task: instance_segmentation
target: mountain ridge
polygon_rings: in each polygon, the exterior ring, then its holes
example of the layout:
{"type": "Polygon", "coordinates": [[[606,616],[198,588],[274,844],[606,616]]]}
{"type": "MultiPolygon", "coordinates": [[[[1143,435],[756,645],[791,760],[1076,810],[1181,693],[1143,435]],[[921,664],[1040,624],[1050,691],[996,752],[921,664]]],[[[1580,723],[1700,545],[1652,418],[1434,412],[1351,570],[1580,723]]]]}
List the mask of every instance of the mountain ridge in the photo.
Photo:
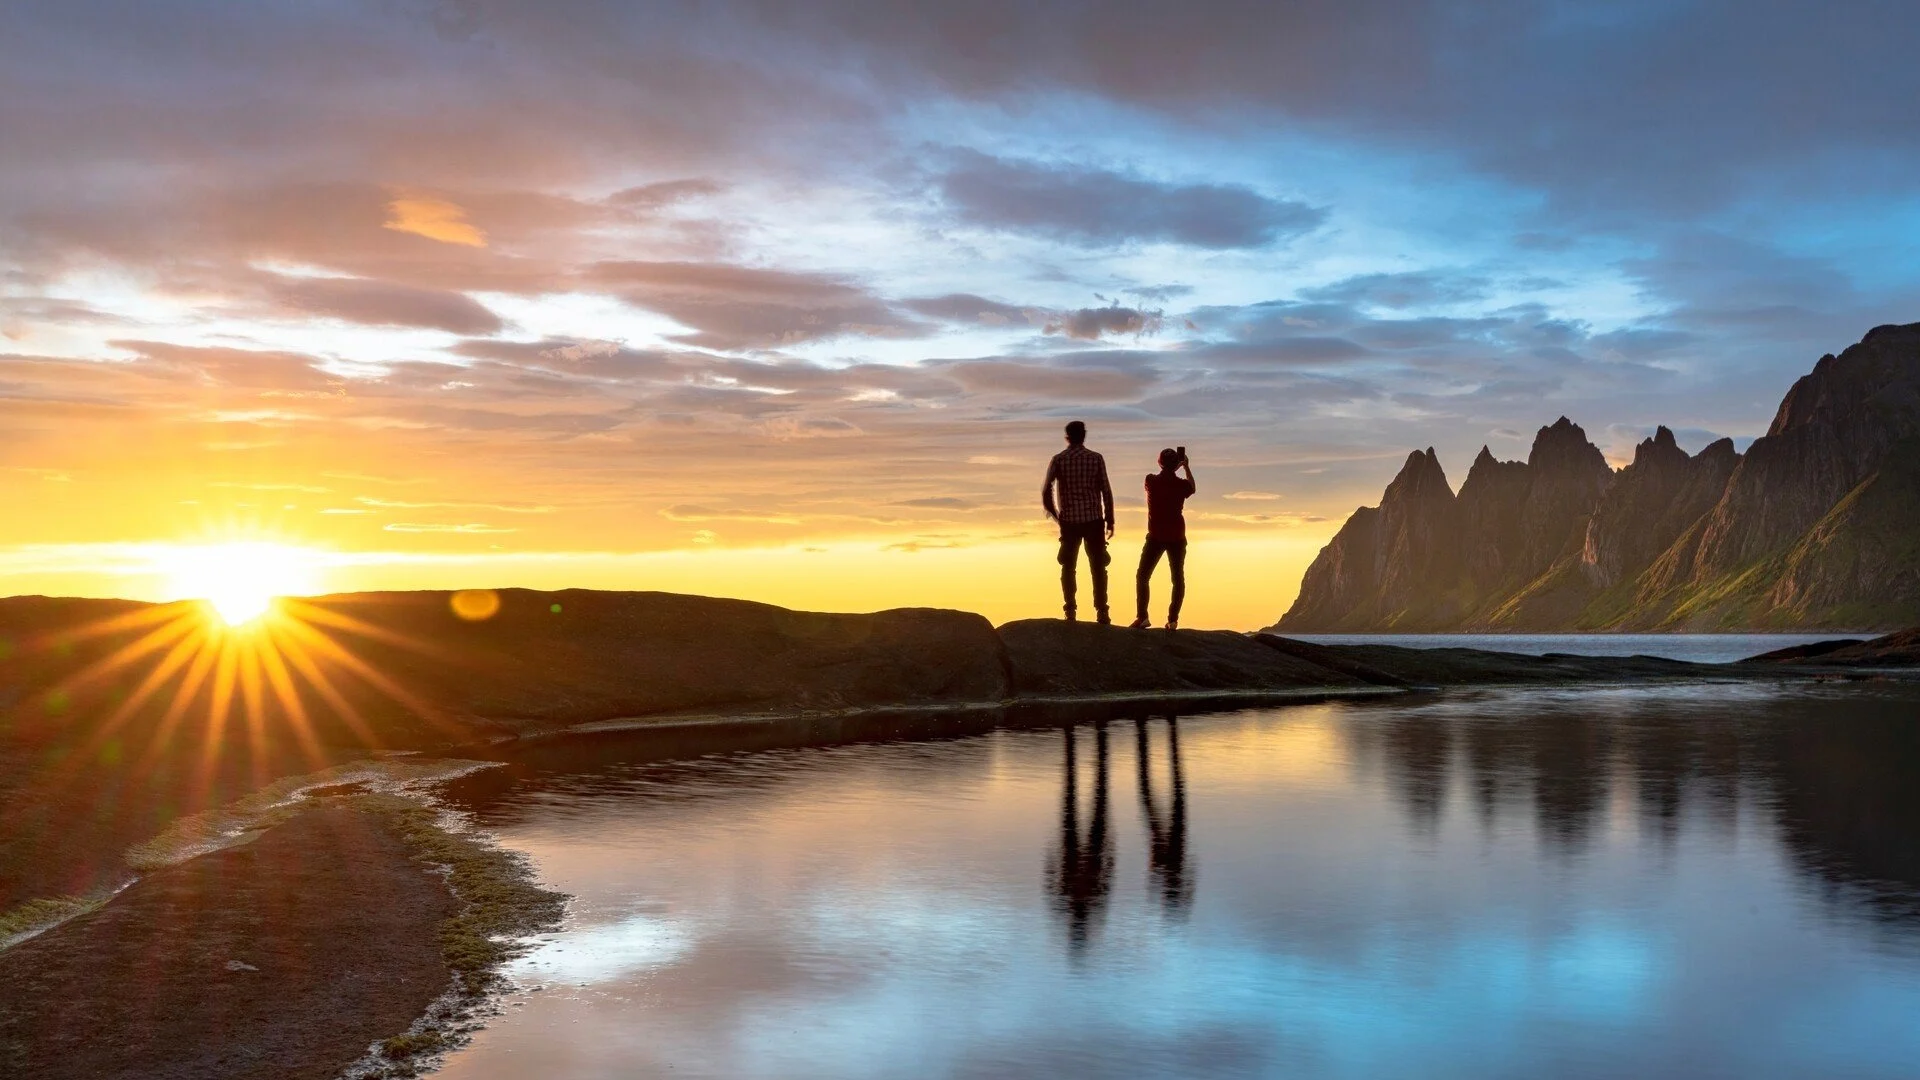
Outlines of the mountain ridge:
{"type": "Polygon", "coordinates": [[[1500,461],[1483,445],[1457,494],[1445,487],[1444,470],[1432,449],[1411,454],[1376,508],[1360,507],[1307,569],[1295,603],[1273,628],[1283,632],[1607,631],[1619,630],[1889,629],[1920,622],[1920,410],[1920,323],[1877,327],[1839,354],[1824,355],[1784,396],[1766,433],[1741,454],[1724,438],[1689,456],[1664,424],[1636,447],[1633,461],[1615,471],[1581,428],[1565,416],[1538,430],[1526,461],[1500,461]]]}

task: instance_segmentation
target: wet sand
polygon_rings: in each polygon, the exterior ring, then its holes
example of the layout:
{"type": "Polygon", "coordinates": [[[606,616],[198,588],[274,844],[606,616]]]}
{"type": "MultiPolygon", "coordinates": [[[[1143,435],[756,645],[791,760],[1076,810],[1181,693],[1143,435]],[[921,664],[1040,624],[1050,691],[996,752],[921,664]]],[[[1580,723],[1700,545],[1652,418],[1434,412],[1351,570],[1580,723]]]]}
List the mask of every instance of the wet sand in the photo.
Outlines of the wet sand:
{"type": "Polygon", "coordinates": [[[149,874],[99,908],[0,953],[0,1073],[17,1080],[116,1078],[159,1080],[214,1077],[330,1078],[363,1057],[372,1042],[401,1033],[451,984],[436,931],[458,908],[443,878],[423,863],[380,817],[339,806],[320,805],[246,843],[149,874]]]}

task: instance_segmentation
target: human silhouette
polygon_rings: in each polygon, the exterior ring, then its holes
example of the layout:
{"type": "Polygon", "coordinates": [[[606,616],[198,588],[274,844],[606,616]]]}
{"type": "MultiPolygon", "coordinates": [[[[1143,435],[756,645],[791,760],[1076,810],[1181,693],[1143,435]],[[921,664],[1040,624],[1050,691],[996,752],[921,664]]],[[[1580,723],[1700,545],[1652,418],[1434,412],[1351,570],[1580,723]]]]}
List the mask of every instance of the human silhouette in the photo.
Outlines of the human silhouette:
{"type": "Polygon", "coordinates": [[[1138,784],[1148,836],[1150,882],[1157,887],[1163,908],[1170,914],[1179,914],[1192,903],[1193,885],[1187,862],[1186,792],[1181,762],[1177,717],[1169,715],[1167,719],[1168,754],[1171,774],[1172,798],[1170,811],[1163,815],[1153,795],[1148,719],[1136,718],[1138,784]]]}
{"type": "Polygon", "coordinates": [[[1110,889],[1114,858],[1108,826],[1108,742],[1105,722],[1095,724],[1096,763],[1091,821],[1084,838],[1079,827],[1075,728],[1066,726],[1059,851],[1049,867],[1048,882],[1056,910],[1066,919],[1069,948],[1076,953],[1086,949],[1094,918],[1103,911],[1110,889]]]}
{"type": "Polygon", "coordinates": [[[1149,610],[1150,579],[1162,555],[1167,556],[1172,580],[1172,590],[1166,629],[1176,630],[1185,592],[1184,566],[1187,549],[1183,504],[1197,489],[1185,447],[1163,449],[1158,456],[1160,472],[1146,476],[1145,485],[1148,507],[1148,525],[1136,576],[1137,617],[1130,625],[1134,630],[1150,627],[1149,610]],[[1177,473],[1180,468],[1187,470],[1184,478],[1177,473]]]}
{"type": "Polygon", "coordinates": [[[1066,448],[1051,459],[1043,484],[1042,505],[1048,517],[1060,524],[1059,562],[1066,620],[1076,619],[1076,566],[1081,546],[1086,549],[1098,623],[1110,624],[1107,568],[1110,558],[1106,545],[1115,532],[1115,502],[1102,455],[1085,447],[1086,425],[1078,419],[1065,425],[1066,448]]]}

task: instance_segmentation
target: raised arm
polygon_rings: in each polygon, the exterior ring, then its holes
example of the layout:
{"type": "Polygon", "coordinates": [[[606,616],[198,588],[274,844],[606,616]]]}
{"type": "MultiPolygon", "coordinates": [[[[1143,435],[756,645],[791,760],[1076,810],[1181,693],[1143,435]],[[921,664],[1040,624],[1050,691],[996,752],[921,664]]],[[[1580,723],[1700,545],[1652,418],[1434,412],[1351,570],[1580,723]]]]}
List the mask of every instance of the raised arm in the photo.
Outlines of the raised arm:
{"type": "Polygon", "coordinates": [[[1194,476],[1190,460],[1184,453],[1180,461],[1181,467],[1185,469],[1189,495],[1197,494],[1197,485],[1194,476]]]}
{"type": "Polygon", "coordinates": [[[1050,461],[1043,483],[1041,498],[1042,506],[1047,518],[1058,521],[1058,515],[1054,498],[1054,489],[1058,471],[1058,462],[1057,458],[1050,461]]]}

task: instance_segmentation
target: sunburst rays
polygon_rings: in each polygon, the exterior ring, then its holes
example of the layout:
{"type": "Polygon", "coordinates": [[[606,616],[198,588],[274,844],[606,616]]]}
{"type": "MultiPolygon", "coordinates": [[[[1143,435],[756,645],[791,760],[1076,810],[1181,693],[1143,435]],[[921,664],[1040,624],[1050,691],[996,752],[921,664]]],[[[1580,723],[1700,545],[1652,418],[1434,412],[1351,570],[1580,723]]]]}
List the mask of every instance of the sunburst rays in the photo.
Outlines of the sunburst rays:
{"type": "Polygon", "coordinates": [[[413,735],[425,727],[453,741],[468,730],[389,670],[400,654],[458,667],[459,660],[445,649],[318,600],[284,598],[270,601],[264,612],[237,625],[210,601],[188,601],[139,609],[43,636],[34,651],[54,657],[89,645],[100,654],[36,694],[66,728],[69,750],[51,771],[75,783],[104,755],[127,758],[136,770],[191,769],[197,787],[211,786],[216,773],[238,767],[264,784],[271,759],[285,760],[287,750],[315,769],[334,763],[340,752],[391,749],[394,720],[413,735]]]}

